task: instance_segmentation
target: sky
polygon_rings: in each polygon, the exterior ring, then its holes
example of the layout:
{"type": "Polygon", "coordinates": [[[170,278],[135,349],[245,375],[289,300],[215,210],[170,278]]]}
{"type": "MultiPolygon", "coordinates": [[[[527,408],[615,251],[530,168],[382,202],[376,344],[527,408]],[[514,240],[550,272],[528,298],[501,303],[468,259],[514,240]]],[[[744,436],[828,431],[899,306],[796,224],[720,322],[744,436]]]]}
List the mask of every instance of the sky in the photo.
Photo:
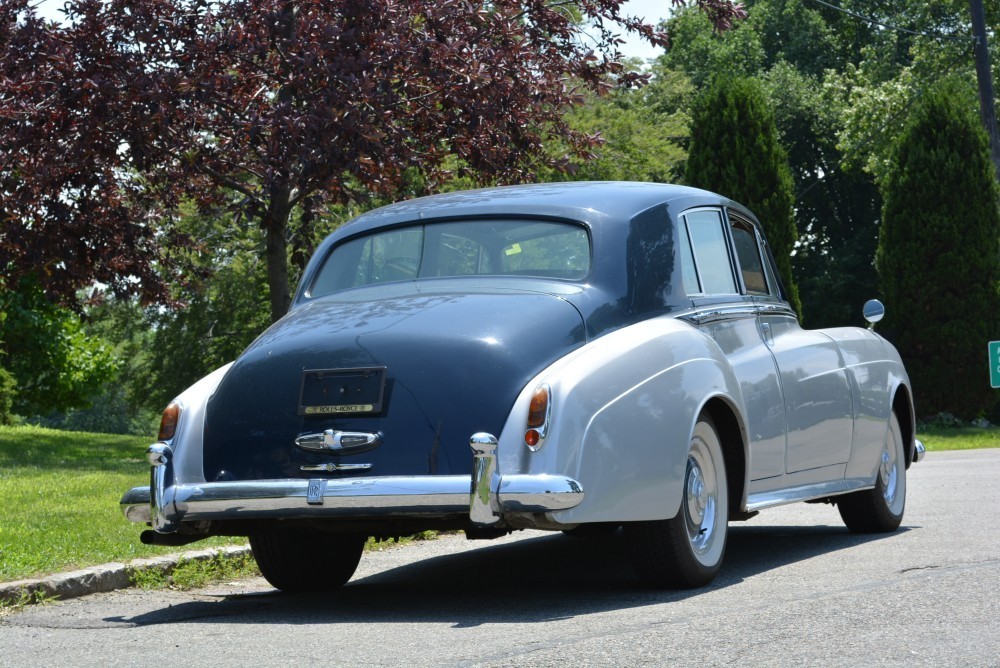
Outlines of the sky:
{"type": "MultiPolygon", "coordinates": [[[[623,4],[624,13],[644,18],[647,22],[655,25],[669,14],[672,4],[671,0],[629,0],[623,4]]],[[[659,55],[663,51],[633,36],[622,47],[623,54],[629,57],[635,57],[645,61],[659,55]]],[[[58,19],[62,16],[59,11],[63,4],[63,0],[39,0],[37,4],[40,13],[44,16],[54,19],[58,19]]]]}
{"type": "MultiPolygon", "coordinates": [[[[630,0],[623,5],[624,13],[643,18],[654,26],[669,15],[673,3],[669,0],[630,0]]],[[[622,49],[623,54],[630,57],[637,57],[644,61],[656,57],[662,53],[662,49],[655,47],[633,36],[627,40],[622,49]]]]}

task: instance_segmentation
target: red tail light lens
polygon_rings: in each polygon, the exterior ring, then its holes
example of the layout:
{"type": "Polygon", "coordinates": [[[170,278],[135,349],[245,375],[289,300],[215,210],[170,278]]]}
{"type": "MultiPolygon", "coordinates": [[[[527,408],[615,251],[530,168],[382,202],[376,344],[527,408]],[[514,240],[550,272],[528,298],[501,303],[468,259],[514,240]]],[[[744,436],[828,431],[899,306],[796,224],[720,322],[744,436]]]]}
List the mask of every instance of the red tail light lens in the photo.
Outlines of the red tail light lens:
{"type": "Polygon", "coordinates": [[[537,450],[546,436],[551,408],[551,393],[548,385],[540,385],[533,394],[529,406],[529,412],[527,420],[527,429],[524,436],[525,443],[531,450],[537,450]]]}

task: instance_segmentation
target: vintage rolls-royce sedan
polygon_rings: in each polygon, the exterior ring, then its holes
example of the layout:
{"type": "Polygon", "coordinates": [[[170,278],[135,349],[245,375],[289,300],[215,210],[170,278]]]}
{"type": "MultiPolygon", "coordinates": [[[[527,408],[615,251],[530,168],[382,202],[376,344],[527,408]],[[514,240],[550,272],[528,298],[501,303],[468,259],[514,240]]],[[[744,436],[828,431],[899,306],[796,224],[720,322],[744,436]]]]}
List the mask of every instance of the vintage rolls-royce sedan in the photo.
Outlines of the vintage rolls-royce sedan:
{"type": "MultiPolygon", "coordinates": [[[[580,534],[619,530],[639,579],[651,586],[683,588],[706,585],[721,568],[729,521],[747,520],[765,508],[793,502],[834,502],[850,531],[883,533],[898,528],[904,512],[907,468],[925,452],[916,438],[911,386],[896,349],[869,328],[802,329],[788,302],[761,227],[750,210],[724,197],[688,187],[637,183],[561,183],[484,189],[415,199],[367,212],[324,240],[302,276],[290,312],[253,342],[238,359],[185,390],[165,411],[158,442],[148,449],[152,483],[128,491],[120,502],[127,519],[152,526],[140,538],[148,544],[180,545],[214,535],[247,536],[262,574],[277,588],[290,591],[338,588],[353,576],[367,538],[403,536],[427,530],[464,530],[469,537],[495,537],[523,527],[580,534]]],[[[872,300],[863,309],[869,322],[882,317],[882,305],[872,300]]]]}

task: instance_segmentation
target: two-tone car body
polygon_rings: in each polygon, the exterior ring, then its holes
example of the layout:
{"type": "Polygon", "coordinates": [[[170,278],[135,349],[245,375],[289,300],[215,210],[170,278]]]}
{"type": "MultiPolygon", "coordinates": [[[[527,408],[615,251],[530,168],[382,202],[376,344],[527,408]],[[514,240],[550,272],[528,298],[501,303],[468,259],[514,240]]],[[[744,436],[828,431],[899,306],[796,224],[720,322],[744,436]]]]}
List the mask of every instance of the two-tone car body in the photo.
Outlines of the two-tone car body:
{"type": "Polygon", "coordinates": [[[407,201],[366,213],[327,237],[304,272],[289,314],[262,334],[237,360],[189,388],[166,410],[160,442],[150,447],[151,485],[130,490],[121,501],[128,519],[152,524],[143,541],[178,545],[212,535],[248,535],[262,572],[278,588],[293,590],[339,587],[354,573],[365,537],[406,535],[429,529],[458,529],[483,538],[522,528],[574,531],[622,526],[639,576],[651,585],[685,587],[708,583],[722,563],[728,520],[747,519],[763,508],[798,501],[834,500],[852,531],[889,531],[900,525],[905,499],[905,471],[920,455],[909,381],[896,349],[868,328],[803,330],[788,303],[760,226],[749,210],[721,196],[687,187],[636,183],[561,183],[458,192],[407,201]]]}

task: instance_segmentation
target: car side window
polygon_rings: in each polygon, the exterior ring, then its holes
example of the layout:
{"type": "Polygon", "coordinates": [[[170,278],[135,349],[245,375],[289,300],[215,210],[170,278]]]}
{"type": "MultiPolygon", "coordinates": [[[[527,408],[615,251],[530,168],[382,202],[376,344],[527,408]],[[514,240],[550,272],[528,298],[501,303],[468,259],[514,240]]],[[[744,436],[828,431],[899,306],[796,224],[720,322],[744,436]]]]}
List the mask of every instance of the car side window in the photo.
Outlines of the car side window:
{"type": "Polygon", "coordinates": [[[683,242],[681,258],[684,284],[689,293],[694,282],[692,274],[684,264],[690,260],[684,256],[691,251],[697,282],[701,288],[694,293],[711,294],[734,294],[738,292],[730,261],[724,223],[721,212],[716,210],[703,210],[689,213],[684,216],[691,245],[690,249],[685,249],[683,242]]]}
{"type": "Polygon", "coordinates": [[[751,223],[735,218],[732,221],[732,234],[738,263],[744,286],[749,294],[765,295],[769,294],[762,258],[755,233],[751,223]]]}

